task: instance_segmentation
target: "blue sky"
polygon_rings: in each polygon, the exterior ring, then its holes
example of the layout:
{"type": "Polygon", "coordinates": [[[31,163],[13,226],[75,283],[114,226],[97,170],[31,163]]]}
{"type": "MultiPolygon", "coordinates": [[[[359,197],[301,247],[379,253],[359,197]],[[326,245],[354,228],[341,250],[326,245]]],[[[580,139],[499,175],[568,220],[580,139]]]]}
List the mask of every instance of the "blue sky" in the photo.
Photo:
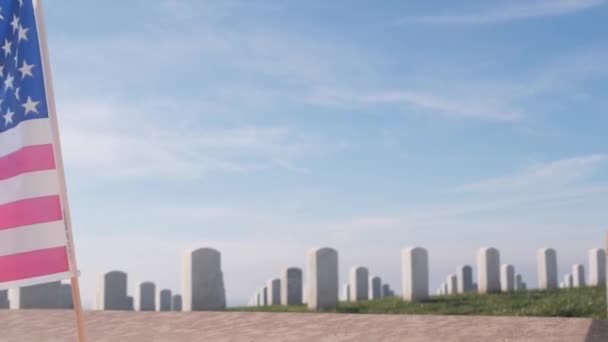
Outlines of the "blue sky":
{"type": "Polygon", "coordinates": [[[150,280],[179,292],[182,251],[209,245],[222,251],[229,303],[240,304],[285,266],[303,266],[308,248],[331,245],[340,251],[341,282],[346,282],[348,267],[361,263],[400,291],[400,249],[419,244],[430,252],[432,290],[461,263],[472,264],[478,247],[495,246],[502,251],[503,262],[512,263],[530,285],[536,285],[535,250],[545,246],[557,247],[561,276],[576,262],[587,264],[587,249],[600,246],[608,223],[608,112],[608,42],[608,1],[598,0],[428,2],[424,1],[305,1],[127,1],[118,6],[101,1],[61,0],[45,6],[50,48],[85,303],[91,305],[99,273],[116,268],[129,271],[131,292],[137,281],[150,280]]]}

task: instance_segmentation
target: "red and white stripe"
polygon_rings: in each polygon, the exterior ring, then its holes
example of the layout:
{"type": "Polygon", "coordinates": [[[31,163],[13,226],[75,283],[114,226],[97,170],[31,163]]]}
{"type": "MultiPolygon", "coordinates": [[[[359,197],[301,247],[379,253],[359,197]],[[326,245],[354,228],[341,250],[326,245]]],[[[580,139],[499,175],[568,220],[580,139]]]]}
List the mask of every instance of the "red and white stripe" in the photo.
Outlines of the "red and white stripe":
{"type": "Polygon", "coordinates": [[[0,289],[16,287],[68,278],[71,277],[67,249],[66,231],[63,217],[58,174],[56,166],[50,120],[45,118],[21,122],[17,127],[0,133],[0,289]]]}

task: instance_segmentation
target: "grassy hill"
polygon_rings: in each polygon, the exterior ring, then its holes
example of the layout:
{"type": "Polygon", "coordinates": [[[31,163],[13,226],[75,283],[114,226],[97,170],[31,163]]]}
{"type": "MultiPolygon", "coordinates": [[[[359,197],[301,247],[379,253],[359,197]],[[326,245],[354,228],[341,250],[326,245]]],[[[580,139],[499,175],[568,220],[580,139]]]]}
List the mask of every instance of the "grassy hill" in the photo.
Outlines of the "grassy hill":
{"type": "MultiPolygon", "coordinates": [[[[336,310],[331,312],[344,313],[389,314],[424,314],[447,315],[485,315],[518,316],[573,317],[583,317],[601,319],[606,319],[606,288],[581,288],[579,289],[564,289],[549,291],[531,291],[507,294],[492,294],[486,295],[468,294],[434,297],[422,303],[407,303],[398,298],[394,298],[353,303],[341,302],[336,310]]],[[[269,306],[267,307],[246,307],[229,309],[235,311],[293,312],[308,312],[306,306],[269,306]]]]}

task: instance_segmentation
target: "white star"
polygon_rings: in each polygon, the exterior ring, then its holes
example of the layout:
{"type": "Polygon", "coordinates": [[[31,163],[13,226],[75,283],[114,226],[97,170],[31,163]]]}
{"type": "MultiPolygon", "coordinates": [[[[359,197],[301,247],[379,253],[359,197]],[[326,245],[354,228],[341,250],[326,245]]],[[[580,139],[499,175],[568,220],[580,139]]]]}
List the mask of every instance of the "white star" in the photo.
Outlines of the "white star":
{"type": "Polygon", "coordinates": [[[21,106],[25,108],[25,113],[26,115],[30,112],[38,113],[38,111],[36,107],[39,103],[39,101],[32,101],[31,97],[29,95],[26,102],[21,106]]]}
{"type": "Polygon", "coordinates": [[[20,87],[17,87],[15,90],[15,96],[18,101],[20,101],[20,87]]]}
{"type": "Polygon", "coordinates": [[[5,122],[5,128],[10,122],[12,125],[13,121],[13,118],[14,112],[10,111],[11,110],[7,108],[7,111],[5,115],[3,115],[5,122]]]}
{"type": "Polygon", "coordinates": [[[18,33],[18,41],[19,43],[22,39],[24,40],[28,40],[27,35],[28,30],[29,32],[29,28],[25,28],[20,25],[22,24],[19,24],[18,33]]]}
{"type": "Polygon", "coordinates": [[[4,18],[1,13],[2,8],[0,6],[0,20],[4,20],[4,18]]]}
{"type": "Polygon", "coordinates": [[[21,67],[17,69],[22,73],[22,79],[23,79],[27,76],[33,77],[32,70],[32,69],[34,66],[34,64],[28,64],[24,59],[21,67]]]}
{"type": "Polygon", "coordinates": [[[21,8],[23,5],[23,0],[19,0],[20,6],[21,8]]]}
{"type": "Polygon", "coordinates": [[[12,42],[11,42],[6,39],[5,38],[5,42],[1,49],[3,49],[5,53],[5,57],[11,54],[11,50],[12,42]]]}
{"type": "Polygon", "coordinates": [[[5,81],[4,82],[5,90],[12,89],[15,87],[13,85],[14,77],[10,74],[9,73],[5,81]]]}
{"type": "Polygon", "coordinates": [[[13,15],[13,19],[10,24],[11,25],[13,29],[13,34],[19,27],[19,17],[17,17],[14,13],[13,15]]]}
{"type": "Polygon", "coordinates": [[[13,59],[14,59],[15,65],[15,69],[18,65],[18,52],[19,52],[17,48],[15,54],[15,55],[13,59]]]}
{"type": "Polygon", "coordinates": [[[0,65],[0,78],[3,78],[4,76],[4,65],[0,65]]]}

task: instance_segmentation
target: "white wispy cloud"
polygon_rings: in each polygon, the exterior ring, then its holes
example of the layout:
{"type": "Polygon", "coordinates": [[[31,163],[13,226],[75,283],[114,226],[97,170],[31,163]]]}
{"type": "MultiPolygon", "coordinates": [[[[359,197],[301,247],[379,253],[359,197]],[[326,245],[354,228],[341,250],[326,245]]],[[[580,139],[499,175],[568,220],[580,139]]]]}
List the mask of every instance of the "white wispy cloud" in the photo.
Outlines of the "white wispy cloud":
{"type": "Polygon", "coordinates": [[[392,90],[370,91],[359,91],[344,89],[321,88],[308,98],[309,103],[331,106],[348,107],[390,105],[396,105],[404,108],[417,110],[434,114],[439,114],[449,117],[469,118],[502,121],[512,121],[522,118],[522,111],[510,105],[505,100],[498,97],[485,96],[472,92],[467,96],[458,96],[454,94],[446,94],[439,91],[434,92],[414,90],[392,90]]]}
{"type": "Polygon", "coordinates": [[[539,189],[554,191],[563,189],[563,187],[574,184],[589,177],[602,168],[608,166],[608,154],[593,154],[591,155],[566,158],[551,162],[538,164],[516,173],[492,178],[479,181],[454,187],[451,191],[460,192],[488,192],[492,193],[503,192],[518,192],[525,191],[536,195],[539,189]]]}
{"type": "Polygon", "coordinates": [[[407,18],[402,21],[407,21],[434,24],[487,24],[507,22],[521,20],[544,17],[568,15],[586,10],[606,4],[606,0],[538,0],[534,1],[501,2],[501,6],[475,11],[471,13],[461,14],[449,14],[431,15],[407,18]]]}
{"type": "Polygon", "coordinates": [[[173,113],[188,111],[174,104],[171,112],[164,112],[160,106],[143,103],[133,104],[116,100],[94,99],[62,102],[60,109],[62,116],[61,125],[67,165],[71,168],[96,172],[100,177],[117,179],[126,178],[154,178],[192,180],[204,177],[209,172],[218,171],[239,172],[275,168],[302,171],[306,169],[298,165],[298,160],[309,152],[321,149],[323,143],[314,137],[302,134],[286,126],[263,126],[247,124],[228,127],[216,127],[190,128],[191,122],[176,120],[173,113]]]}

